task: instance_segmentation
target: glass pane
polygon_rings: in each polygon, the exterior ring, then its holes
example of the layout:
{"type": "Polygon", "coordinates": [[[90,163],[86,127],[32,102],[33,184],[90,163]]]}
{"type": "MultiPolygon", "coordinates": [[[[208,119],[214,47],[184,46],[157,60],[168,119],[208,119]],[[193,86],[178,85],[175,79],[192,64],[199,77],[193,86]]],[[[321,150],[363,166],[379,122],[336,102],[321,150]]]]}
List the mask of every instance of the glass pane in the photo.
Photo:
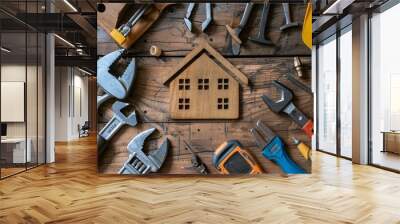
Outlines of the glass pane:
{"type": "Polygon", "coordinates": [[[4,131],[1,142],[2,177],[8,176],[25,170],[26,161],[30,159],[30,151],[26,152],[26,125],[25,110],[26,72],[26,33],[1,33],[1,47],[8,49],[7,51],[1,50],[1,66],[1,119],[4,131]]]}
{"type": "Polygon", "coordinates": [[[38,141],[37,145],[38,149],[38,164],[42,164],[45,163],[45,106],[45,58],[46,60],[45,47],[46,40],[44,34],[39,34],[38,39],[38,57],[39,61],[38,66],[38,75],[37,79],[38,85],[38,141]]]}
{"type": "Polygon", "coordinates": [[[392,28],[398,26],[397,24],[400,19],[400,3],[392,8],[379,14],[374,15],[371,20],[372,38],[371,36],[372,46],[372,53],[371,58],[372,62],[371,87],[371,117],[372,163],[393,169],[400,170],[400,113],[399,109],[400,81],[400,69],[398,57],[400,50],[398,31],[392,28]]]}
{"type": "Polygon", "coordinates": [[[340,128],[340,144],[341,155],[350,158],[352,157],[352,34],[351,30],[341,35],[340,40],[340,128]]]}
{"type": "Polygon", "coordinates": [[[318,149],[328,152],[336,154],[336,73],[336,41],[334,36],[329,41],[319,46],[318,51],[318,121],[318,149]]]}
{"type": "Polygon", "coordinates": [[[29,167],[33,167],[37,165],[37,161],[38,155],[37,153],[38,147],[37,143],[38,121],[37,117],[38,113],[38,106],[37,108],[38,101],[38,97],[37,93],[38,89],[38,69],[37,65],[38,61],[38,53],[37,44],[38,38],[37,33],[33,32],[27,34],[28,42],[28,49],[27,78],[27,83],[26,81],[27,90],[26,101],[27,105],[26,109],[27,113],[27,141],[29,145],[28,148],[28,156],[29,156],[27,165],[29,169],[29,167]]]}

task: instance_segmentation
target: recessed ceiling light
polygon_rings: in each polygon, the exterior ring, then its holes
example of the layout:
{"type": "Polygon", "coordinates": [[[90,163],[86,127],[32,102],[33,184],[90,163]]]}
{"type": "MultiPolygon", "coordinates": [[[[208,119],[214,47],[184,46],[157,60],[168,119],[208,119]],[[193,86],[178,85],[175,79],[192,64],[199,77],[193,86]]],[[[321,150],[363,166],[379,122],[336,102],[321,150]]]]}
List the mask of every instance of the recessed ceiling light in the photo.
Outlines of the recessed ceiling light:
{"type": "Polygon", "coordinates": [[[78,66],[78,70],[79,70],[84,73],[90,76],[94,75],[93,74],[79,67],[78,66]]]}
{"type": "Polygon", "coordinates": [[[62,37],[56,34],[53,35],[65,43],[73,48],[76,48],[76,46],[62,37]]]}
{"type": "Polygon", "coordinates": [[[63,0],[65,4],[67,4],[73,11],[78,12],[77,8],[72,5],[68,0],[63,0]]]}
{"type": "Polygon", "coordinates": [[[3,51],[7,53],[10,53],[12,51],[4,47],[1,47],[1,49],[0,47],[1,51],[3,51]]]}

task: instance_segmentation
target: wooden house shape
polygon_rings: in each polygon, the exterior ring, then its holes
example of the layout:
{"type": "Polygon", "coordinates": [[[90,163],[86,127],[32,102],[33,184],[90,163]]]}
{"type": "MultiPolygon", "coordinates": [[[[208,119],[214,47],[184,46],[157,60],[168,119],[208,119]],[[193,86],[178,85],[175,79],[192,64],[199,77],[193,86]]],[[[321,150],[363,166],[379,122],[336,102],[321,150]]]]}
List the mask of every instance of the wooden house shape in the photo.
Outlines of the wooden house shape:
{"type": "Polygon", "coordinates": [[[169,104],[170,115],[172,119],[239,119],[239,84],[246,86],[248,85],[248,78],[213,48],[203,39],[199,45],[188,54],[173,70],[169,75],[164,84],[170,87],[169,104]]]}

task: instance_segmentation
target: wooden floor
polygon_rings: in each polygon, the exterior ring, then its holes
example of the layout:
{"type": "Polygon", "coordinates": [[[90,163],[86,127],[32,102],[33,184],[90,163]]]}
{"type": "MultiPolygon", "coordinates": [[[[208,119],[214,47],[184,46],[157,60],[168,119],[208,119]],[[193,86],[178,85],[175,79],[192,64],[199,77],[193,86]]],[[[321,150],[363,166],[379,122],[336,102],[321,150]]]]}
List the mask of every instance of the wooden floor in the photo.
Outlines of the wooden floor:
{"type": "Polygon", "coordinates": [[[91,137],[81,141],[57,145],[57,163],[40,167],[0,181],[0,223],[157,223],[333,223],[400,223],[400,175],[371,167],[354,165],[348,161],[320,153],[313,153],[313,175],[298,175],[287,178],[276,176],[266,176],[238,178],[203,178],[199,177],[171,178],[139,178],[111,176],[98,176],[96,172],[95,159],[95,138],[91,137]]]}

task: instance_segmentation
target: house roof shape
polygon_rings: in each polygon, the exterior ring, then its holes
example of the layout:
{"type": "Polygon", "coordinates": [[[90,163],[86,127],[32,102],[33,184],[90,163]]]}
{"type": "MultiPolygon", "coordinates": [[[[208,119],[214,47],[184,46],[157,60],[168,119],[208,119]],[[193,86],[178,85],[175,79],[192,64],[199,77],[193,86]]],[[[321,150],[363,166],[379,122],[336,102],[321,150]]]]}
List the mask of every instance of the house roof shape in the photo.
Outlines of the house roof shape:
{"type": "Polygon", "coordinates": [[[170,73],[170,74],[163,84],[168,85],[173,80],[187,67],[194,61],[204,53],[206,52],[216,60],[212,60],[217,63],[221,67],[230,75],[240,83],[247,86],[248,84],[248,78],[239,70],[226,59],[217,51],[212,47],[208,44],[206,40],[201,40],[198,46],[191,51],[170,73]]]}

